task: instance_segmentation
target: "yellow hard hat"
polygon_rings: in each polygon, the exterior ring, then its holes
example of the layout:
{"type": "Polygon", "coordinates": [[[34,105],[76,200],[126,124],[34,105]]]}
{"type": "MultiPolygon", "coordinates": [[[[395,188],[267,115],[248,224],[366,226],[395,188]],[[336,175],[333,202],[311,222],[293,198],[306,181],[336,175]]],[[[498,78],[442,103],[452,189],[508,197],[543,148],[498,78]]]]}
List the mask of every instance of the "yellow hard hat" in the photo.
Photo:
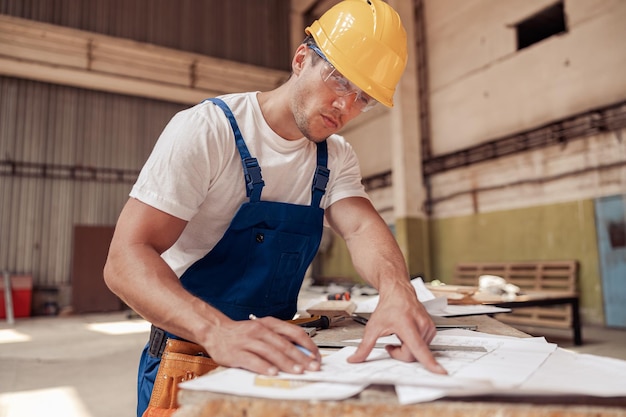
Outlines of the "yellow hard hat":
{"type": "Polygon", "coordinates": [[[388,107],[392,107],[395,88],[405,68],[407,60],[407,41],[406,32],[396,11],[386,3],[380,0],[343,0],[325,13],[304,30],[312,36],[330,63],[342,74],[367,94],[388,107]]]}

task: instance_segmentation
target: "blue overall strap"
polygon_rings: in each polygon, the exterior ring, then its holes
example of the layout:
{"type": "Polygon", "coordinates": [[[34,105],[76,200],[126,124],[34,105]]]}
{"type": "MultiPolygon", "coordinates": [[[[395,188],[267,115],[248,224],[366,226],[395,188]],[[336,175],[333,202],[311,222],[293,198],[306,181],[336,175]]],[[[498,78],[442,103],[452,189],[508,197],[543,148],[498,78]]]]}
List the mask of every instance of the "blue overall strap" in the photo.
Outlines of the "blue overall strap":
{"type": "Polygon", "coordinates": [[[311,207],[319,207],[322,197],[325,193],[327,184],[329,179],[330,171],[327,167],[328,156],[327,149],[327,142],[324,141],[317,144],[317,166],[312,185],[312,200],[311,207]]]}
{"type": "Polygon", "coordinates": [[[235,118],[227,104],[222,100],[218,98],[210,98],[209,100],[221,108],[227,117],[231,125],[235,138],[236,145],[240,154],[242,161],[245,183],[246,181],[246,196],[249,197],[251,202],[255,202],[260,201],[261,192],[264,185],[261,173],[261,169],[256,158],[251,157],[235,118]]]}

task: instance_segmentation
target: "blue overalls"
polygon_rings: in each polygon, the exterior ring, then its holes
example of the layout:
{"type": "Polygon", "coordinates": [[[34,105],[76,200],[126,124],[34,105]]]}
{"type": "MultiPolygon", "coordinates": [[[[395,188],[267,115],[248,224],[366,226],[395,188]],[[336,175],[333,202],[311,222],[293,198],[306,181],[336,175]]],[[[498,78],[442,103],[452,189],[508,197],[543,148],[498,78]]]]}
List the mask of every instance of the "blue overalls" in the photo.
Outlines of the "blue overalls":
{"type": "MultiPolygon", "coordinates": [[[[321,199],[325,192],[329,174],[327,167],[327,145],[325,141],[317,144],[317,166],[312,185],[310,206],[260,200],[262,189],[264,185],[259,164],[255,158],[251,157],[236,121],[229,107],[221,99],[209,99],[223,110],[230,122],[238,150],[241,157],[249,202],[242,204],[222,238],[210,252],[190,266],[180,278],[181,284],[191,293],[207,302],[234,320],[246,320],[251,313],[259,317],[271,316],[286,320],[293,318],[297,308],[297,298],[306,270],[312,261],[318,249],[322,234],[324,210],[320,206],[321,199]]],[[[148,404],[161,358],[150,355],[148,344],[142,354],[139,370],[138,389],[138,416],[142,415],[148,404]]],[[[174,335],[167,334],[171,338],[178,338],[174,335]]]]}

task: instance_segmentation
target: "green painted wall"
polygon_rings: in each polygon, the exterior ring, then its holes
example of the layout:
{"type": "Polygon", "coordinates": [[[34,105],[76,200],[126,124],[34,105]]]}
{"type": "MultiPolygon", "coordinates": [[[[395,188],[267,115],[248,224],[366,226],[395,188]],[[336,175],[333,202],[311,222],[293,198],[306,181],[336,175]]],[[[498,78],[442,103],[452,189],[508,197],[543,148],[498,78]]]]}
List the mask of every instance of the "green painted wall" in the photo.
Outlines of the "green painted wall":
{"type": "MultiPolygon", "coordinates": [[[[576,259],[579,263],[579,289],[581,296],[581,313],[583,322],[590,324],[604,324],[604,315],[593,200],[572,202],[443,219],[398,219],[394,228],[395,235],[406,257],[410,275],[421,275],[427,281],[439,279],[445,282],[450,280],[456,263],[472,261],[511,261],[576,259]]],[[[327,277],[351,278],[356,282],[363,282],[354,269],[346,245],[340,237],[334,235],[328,249],[316,257],[316,274],[327,277]]]]}
{"type": "MultiPolygon", "coordinates": [[[[431,267],[430,262],[429,231],[429,221],[424,219],[410,218],[397,220],[392,230],[404,254],[410,276],[429,276],[431,267]]],[[[348,277],[357,282],[363,282],[352,265],[351,258],[344,241],[330,229],[326,231],[333,236],[329,246],[318,253],[315,262],[314,274],[324,277],[348,277]]]]}
{"type": "Polygon", "coordinates": [[[439,279],[445,282],[450,280],[455,263],[473,261],[515,261],[538,260],[559,260],[574,259],[579,261],[579,289],[581,296],[581,313],[583,323],[604,324],[601,284],[593,200],[579,201],[527,208],[479,214],[461,217],[431,220],[430,229],[433,279],[439,279]]]}
{"type": "Polygon", "coordinates": [[[409,271],[410,276],[416,276],[427,277],[431,275],[431,264],[429,226],[430,222],[426,219],[416,218],[404,218],[397,219],[395,227],[395,236],[404,254],[409,271]]]}
{"type": "Polygon", "coordinates": [[[313,278],[323,277],[328,278],[337,277],[342,278],[349,278],[356,282],[363,282],[353,266],[350,255],[344,240],[330,229],[326,229],[323,233],[327,234],[328,243],[317,254],[313,262],[313,278]]]}

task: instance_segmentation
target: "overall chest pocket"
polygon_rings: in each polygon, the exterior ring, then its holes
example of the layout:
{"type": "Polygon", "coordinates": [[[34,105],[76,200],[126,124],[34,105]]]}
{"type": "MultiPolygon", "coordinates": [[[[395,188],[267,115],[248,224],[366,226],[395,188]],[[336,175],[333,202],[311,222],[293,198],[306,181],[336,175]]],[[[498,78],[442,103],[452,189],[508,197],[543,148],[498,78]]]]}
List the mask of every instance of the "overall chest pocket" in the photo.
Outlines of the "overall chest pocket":
{"type": "Polygon", "coordinates": [[[296,233],[259,228],[252,228],[250,234],[246,250],[244,254],[246,265],[245,273],[247,297],[243,293],[236,304],[251,306],[257,306],[280,305],[292,303],[296,300],[306,269],[315,254],[316,247],[311,247],[311,239],[308,235],[296,233]]]}

